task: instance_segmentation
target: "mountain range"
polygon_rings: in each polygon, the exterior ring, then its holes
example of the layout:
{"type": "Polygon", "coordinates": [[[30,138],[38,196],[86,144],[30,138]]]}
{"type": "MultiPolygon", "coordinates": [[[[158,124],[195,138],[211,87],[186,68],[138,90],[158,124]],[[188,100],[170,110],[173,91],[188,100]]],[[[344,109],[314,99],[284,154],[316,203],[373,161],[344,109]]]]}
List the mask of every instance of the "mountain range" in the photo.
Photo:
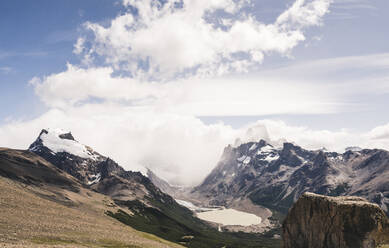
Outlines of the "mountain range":
{"type": "MultiPolygon", "coordinates": [[[[48,129],[43,129],[35,141],[25,151],[2,148],[0,152],[0,183],[12,186],[14,190],[38,199],[39,204],[57,204],[55,208],[67,207],[65,211],[72,211],[76,208],[88,213],[101,213],[95,219],[103,222],[116,221],[137,230],[159,236],[162,246],[171,247],[173,243],[190,247],[281,247],[279,238],[281,223],[292,205],[301,195],[307,191],[330,196],[361,196],[376,204],[388,214],[389,202],[389,151],[374,149],[349,148],[343,153],[329,152],[325,150],[307,150],[295,144],[286,142],[281,147],[277,147],[264,140],[245,143],[235,147],[230,145],[225,148],[222,156],[216,166],[200,185],[193,187],[184,187],[172,186],[150,170],[143,172],[127,171],[112,159],[101,154],[77,141],[70,132],[48,129]],[[217,224],[197,218],[199,212],[225,208],[237,210],[255,215],[261,218],[261,223],[249,226],[227,225],[222,227],[217,224]]],[[[56,237],[55,242],[70,242],[67,236],[56,237]]],[[[0,214],[0,220],[9,221],[9,216],[0,214]]],[[[39,241],[47,241],[47,237],[38,236],[39,241]]],[[[150,242],[139,237],[140,242],[150,242]]],[[[8,225],[20,226],[22,223],[8,225]]]]}
{"type": "Polygon", "coordinates": [[[228,206],[237,199],[248,198],[254,203],[285,214],[291,206],[303,193],[307,191],[330,196],[354,195],[363,197],[377,204],[387,213],[389,208],[389,151],[377,149],[347,149],[344,153],[330,152],[319,150],[307,150],[292,143],[284,143],[282,147],[276,147],[263,140],[257,142],[249,142],[235,147],[227,146],[218,164],[199,186],[195,187],[191,193],[202,197],[202,201],[210,205],[219,205],[228,206]]]}
{"type": "MultiPolygon", "coordinates": [[[[10,179],[22,185],[22,188],[35,188],[31,193],[35,196],[66,206],[79,206],[89,207],[94,195],[104,196],[104,215],[143,232],[154,234],[166,240],[189,247],[242,247],[279,247],[280,241],[271,239],[274,233],[260,234],[220,232],[208,223],[197,218],[191,210],[179,204],[170,196],[154,185],[150,178],[140,172],[127,171],[113,160],[95,151],[90,147],[82,144],[76,140],[70,132],[64,132],[60,130],[43,129],[36,140],[32,143],[26,151],[4,149],[4,156],[0,158],[0,178],[10,179]],[[46,188],[51,188],[44,195],[36,192],[46,188]],[[77,194],[76,200],[68,196],[77,194]],[[26,157],[30,159],[26,163],[26,157]],[[64,188],[68,191],[63,193],[64,188]],[[88,202],[87,206],[83,202],[88,202]],[[13,158],[10,162],[9,157],[13,158]]],[[[69,242],[62,238],[54,242],[69,242]]],[[[46,241],[46,237],[38,237],[46,241]]],[[[23,225],[21,222],[16,225],[23,225]]]]}

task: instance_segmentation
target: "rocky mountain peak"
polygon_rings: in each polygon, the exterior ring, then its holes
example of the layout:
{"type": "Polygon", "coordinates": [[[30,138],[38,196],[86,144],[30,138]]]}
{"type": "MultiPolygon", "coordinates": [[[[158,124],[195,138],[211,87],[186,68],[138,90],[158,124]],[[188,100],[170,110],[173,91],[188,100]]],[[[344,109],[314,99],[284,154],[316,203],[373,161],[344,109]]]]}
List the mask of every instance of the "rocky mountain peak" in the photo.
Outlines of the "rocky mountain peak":
{"type": "Polygon", "coordinates": [[[258,146],[261,147],[268,145],[268,142],[263,139],[262,139],[258,142],[258,146]]]}
{"type": "Polygon", "coordinates": [[[354,152],[358,152],[363,150],[363,149],[357,146],[353,146],[345,148],[345,152],[349,151],[354,152]]]}
{"type": "Polygon", "coordinates": [[[99,154],[89,147],[80,143],[76,140],[74,138],[71,132],[60,130],[62,129],[42,129],[37,139],[30,145],[29,150],[42,157],[46,160],[75,177],[85,184],[90,185],[97,183],[107,174],[107,171],[116,171],[109,166],[111,163],[107,162],[107,158],[99,154]]]}
{"type": "Polygon", "coordinates": [[[53,129],[42,129],[38,137],[30,146],[28,150],[37,154],[61,169],[75,177],[86,184],[90,185],[95,184],[106,177],[124,174],[125,170],[113,160],[96,152],[92,148],[81,143],[75,139],[70,131],[64,131],[60,129],[53,129]]]}
{"type": "Polygon", "coordinates": [[[327,161],[327,156],[325,152],[321,151],[320,150],[315,158],[314,163],[315,164],[319,165],[328,164],[327,161]]]}
{"type": "Polygon", "coordinates": [[[66,133],[62,134],[61,135],[60,133],[59,138],[64,139],[72,140],[75,141],[74,137],[72,136],[71,132],[66,133]]]}
{"type": "Polygon", "coordinates": [[[146,176],[140,172],[127,171],[112,159],[98,153],[88,146],[82,144],[76,140],[70,132],[65,132],[59,129],[43,129],[37,139],[30,146],[29,151],[33,152],[60,169],[66,172],[76,178],[85,185],[87,185],[101,193],[109,195],[116,200],[146,200],[145,196],[154,198],[161,197],[170,200],[168,196],[161,194],[160,190],[154,186],[146,176]]]}
{"type": "Polygon", "coordinates": [[[306,191],[311,191],[319,194],[336,196],[343,195],[355,195],[362,196],[373,202],[377,203],[385,211],[389,214],[389,170],[388,166],[389,160],[389,152],[384,150],[370,149],[365,149],[361,151],[348,151],[342,154],[334,152],[326,152],[322,150],[307,150],[295,144],[286,142],[282,148],[275,147],[263,140],[258,142],[249,142],[228,149],[228,156],[224,155],[213,170],[206,178],[201,185],[195,188],[194,192],[205,195],[206,201],[226,205],[236,199],[247,196],[255,203],[285,213],[296,200],[306,191]]]}
{"type": "Polygon", "coordinates": [[[298,146],[294,145],[295,144],[289,142],[285,142],[284,144],[283,142],[283,149],[284,151],[288,151],[298,148],[298,146]]]}

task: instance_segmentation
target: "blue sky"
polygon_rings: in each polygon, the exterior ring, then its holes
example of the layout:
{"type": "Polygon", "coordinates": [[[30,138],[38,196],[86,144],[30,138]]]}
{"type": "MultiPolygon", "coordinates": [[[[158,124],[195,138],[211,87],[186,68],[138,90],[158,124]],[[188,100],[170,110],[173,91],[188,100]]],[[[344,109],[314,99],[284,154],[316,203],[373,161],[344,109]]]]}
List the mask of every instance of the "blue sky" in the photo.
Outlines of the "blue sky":
{"type": "MultiPolygon", "coordinates": [[[[2,94],[0,104],[8,107],[0,109],[0,118],[3,122],[8,119],[26,119],[35,117],[47,109],[35,94],[32,86],[27,84],[31,78],[57,73],[64,70],[67,62],[78,63],[80,58],[71,52],[84,22],[88,21],[93,22],[106,23],[123,11],[123,6],[117,1],[102,0],[98,1],[41,1],[4,0],[0,2],[0,28],[2,32],[0,43],[0,78],[2,94]]],[[[388,35],[385,31],[388,20],[386,13],[389,7],[389,2],[375,0],[373,1],[336,1],[330,8],[331,12],[325,16],[321,27],[316,27],[307,31],[307,42],[299,44],[292,52],[293,60],[276,55],[267,58],[259,70],[287,65],[305,61],[346,56],[364,55],[388,52],[388,35]]],[[[353,113],[343,113],[339,116],[332,115],[326,116],[319,116],[303,115],[291,116],[275,115],[270,117],[284,119],[291,123],[307,125],[317,128],[339,129],[346,126],[350,128],[367,129],[389,121],[389,116],[378,114],[386,110],[380,106],[386,103],[387,94],[383,96],[363,99],[374,106],[368,111],[363,111],[359,114],[365,121],[356,121],[353,113]]],[[[254,1],[255,12],[263,22],[272,22],[292,1],[270,1],[254,1]]],[[[240,118],[234,117],[217,118],[207,117],[202,119],[207,122],[211,122],[221,119],[235,126],[246,124],[248,120],[253,120],[261,117],[253,116],[240,118]]]]}
{"type": "Polygon", "coordinates": [[[0,109],[0,118],[3,122],[7,118],[31,118],[36,116],[46,109],[35,95],[32,87],[27,84],[32,77],[45,75],[64,70],[68,61],[74,61],[78,58],[72,53],[73,45],[77,38],[80,26],[86,21],[97,21],[102,22],[117,15],[120,10],[120,6],[109,0],[93,1],[94,0],[76,1],[72,0],[66,1],[60,1],[40,0],[36,1],[10,0],[0,1],[0,28],[1,32],[0,47],[0,68],[4,68],[0,72],[1,93],[0,104],[8,107],[0,109]]]}
{"type": "Polygon", "coordinates": [[[349,145],[389,148],[389,117],[387,107],[389,103],[389,35],[387,30],[389,2],[381,0],[219,0],[174,1],[136,0],[109,1],[105,0],[62,1],[40,0],[1,0],[0,5],[0,95],[0,146],[22,148],[27,146],[42,127],[58,127],[74,131],[80,139],[132,168],[147,165],[169,180],[180,183],[176,178],[179,173],[185,180],[191,180],[194,171],[187,168],[199,166],[197,181],[215,164],[224,146],[239,139],[248,141],[263,138],[275,141],[287,139],[309,148],[327,147],[333,150],[340,150],[349,145]],[[176,162],[190,157],[191,163],[176,162]],[[116,146],[109,145],[101,140],[111,140],[116,146]],[[201,159],[193,151],[203,154],[201,159]],[[96,131],[103,137],[95,136],[96,131]]]}

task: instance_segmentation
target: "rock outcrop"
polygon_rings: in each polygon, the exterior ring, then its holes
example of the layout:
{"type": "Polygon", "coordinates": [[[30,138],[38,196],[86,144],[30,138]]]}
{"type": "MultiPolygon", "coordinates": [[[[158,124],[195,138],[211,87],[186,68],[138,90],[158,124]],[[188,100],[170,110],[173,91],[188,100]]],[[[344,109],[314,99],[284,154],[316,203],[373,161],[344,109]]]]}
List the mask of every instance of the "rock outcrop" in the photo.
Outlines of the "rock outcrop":
{"type": "Polygon", "coordinates": [[[383,244],[389,244],[389,222],[384,212],[375,204],[369,202],[362,198],[353,196],[333,197],[319,195],[312,193],[304,193],[290,210],[283,224],[283,238],[284,248],[369,248],[378,247],[383,244]]]}

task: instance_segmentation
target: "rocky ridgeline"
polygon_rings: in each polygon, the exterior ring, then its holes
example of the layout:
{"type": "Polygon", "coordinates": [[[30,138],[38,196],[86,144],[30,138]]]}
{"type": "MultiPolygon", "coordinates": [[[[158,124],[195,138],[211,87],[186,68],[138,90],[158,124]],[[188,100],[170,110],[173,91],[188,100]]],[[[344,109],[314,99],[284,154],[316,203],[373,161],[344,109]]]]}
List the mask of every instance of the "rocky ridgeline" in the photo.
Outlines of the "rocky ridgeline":
{"type": "Polygon", "coordinates": [[[290,210],[283,224],[283,236],[284,248],[352,248],[368,248],[379,247],[384,244],[389,244],[389,221],[384,212],[375,204],[368,202],[363,198],[351,196],[334,197],[324,196],[312,193],[304,193],[290,210]]]}
{"type": "Polygon", "coordinates": [[[369,201],[378,204],[389,216],[389,151],[377,149],[359,149],[355,147],[348,148],[344,153],[328,152],[321,150],[308,150],[291,143],[285,143],[280,147],[274,146],[263,140],[257,142],[249,142],[236,147],[229,146],[225,148],[224,152],[218,164],[200,185],[193,190],[194,199],[201,199],[202,203],[209,203],[209,205],[217,205],[230,206],[233,201],[245,198],[249,198],[254,203],[286,214],[288,210],[299,198],[306,191],[329,196],[338,196],[353,195],[363,197],[369,201]]]}

